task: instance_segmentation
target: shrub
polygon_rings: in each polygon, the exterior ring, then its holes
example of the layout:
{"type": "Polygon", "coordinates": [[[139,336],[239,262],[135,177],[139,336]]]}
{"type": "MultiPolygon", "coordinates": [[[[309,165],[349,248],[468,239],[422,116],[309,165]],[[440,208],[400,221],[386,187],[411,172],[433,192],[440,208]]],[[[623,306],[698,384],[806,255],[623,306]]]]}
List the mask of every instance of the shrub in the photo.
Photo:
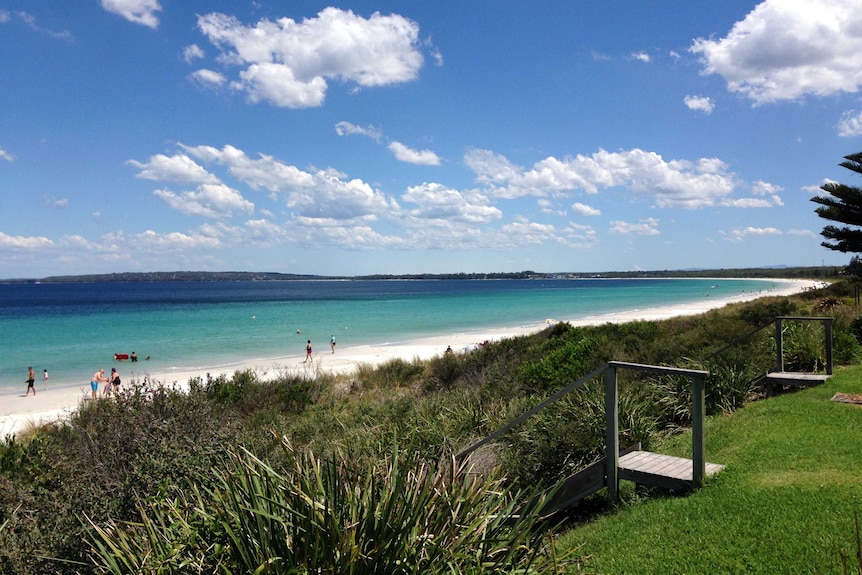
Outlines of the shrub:
{"type": "Polygon", "coordinates": [[[93,522],[90,534],[94,560],[106,571],[115,574],[176,572],[409,574],[464,573],[556,573],[574,564],[573,553],[556,555],[552,540],[544,540],[535,513],[511,522],[519,496],[505,488],[500,481],[460,473],[451,462],[438,471],[398,450],[385,460],[365,468],[355,465],[350,456],[321,461],[308,451],[293,454],[293,466],[279,471],[247,452],[240,452],[216,472],[214,487],[177,492],[173,497],[142,504],[140,523],[110,522],[103,527],[93,522]]]}

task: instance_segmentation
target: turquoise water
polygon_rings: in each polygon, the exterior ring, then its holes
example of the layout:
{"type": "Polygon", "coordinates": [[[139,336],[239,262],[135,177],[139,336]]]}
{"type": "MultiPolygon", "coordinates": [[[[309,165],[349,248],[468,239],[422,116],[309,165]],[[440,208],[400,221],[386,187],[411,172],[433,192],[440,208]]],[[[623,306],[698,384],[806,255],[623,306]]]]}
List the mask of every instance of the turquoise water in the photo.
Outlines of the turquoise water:
{"type": "Polygon", "coordinates": [[[547,318],[566,320],[773,290],[780,282],[751,280],[561,280],[502,280],[322,281],[114,284],[0,284],[0,395],[24,392],[28,365],[37,371],[37,389],[43,389],[42,369],[49,369],[51,387],[85,385],[96,369],[117,366],[125,380],[149,373],[194,370],[218,370],[247,360],[274,361],[303,355],[307,338],[313,341],[318,351],[327,347],[330,335],[335,335],[340,349],[361,345],[387,345],[429,336],[540,324],[547,318]],[[113,354],[137,352],[142,361],[114,363],[113,354]]]}

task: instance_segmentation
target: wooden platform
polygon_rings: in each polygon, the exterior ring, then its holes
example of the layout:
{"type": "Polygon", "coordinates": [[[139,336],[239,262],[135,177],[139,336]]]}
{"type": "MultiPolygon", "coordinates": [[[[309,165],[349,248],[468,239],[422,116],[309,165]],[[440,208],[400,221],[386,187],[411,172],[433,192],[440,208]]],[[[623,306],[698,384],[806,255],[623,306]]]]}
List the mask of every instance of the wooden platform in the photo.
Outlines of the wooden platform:
{"type": "MultiPolygon", "coordinates": [[[[693,479],[693,462],[689,459],[642,451],[633,451],[620,457],[619,464],[619,473],[620,479],[628,480],[643,485],[647,485],[676,490],[683,490],[692,487],[693,479]]],[[[723,469],[723,465],[710,463],[706,463],[705,468],[707,478],[723,469]]]]}

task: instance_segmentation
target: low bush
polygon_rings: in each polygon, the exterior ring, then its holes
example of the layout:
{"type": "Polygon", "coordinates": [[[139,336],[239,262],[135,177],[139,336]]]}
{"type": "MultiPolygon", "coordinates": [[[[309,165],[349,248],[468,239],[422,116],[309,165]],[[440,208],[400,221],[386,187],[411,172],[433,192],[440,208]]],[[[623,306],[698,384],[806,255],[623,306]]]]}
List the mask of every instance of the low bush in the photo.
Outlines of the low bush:
{"type": "Polygon", "coordinates": [[[291,468],[277,469],[249,453],[241,451],[212,472],[216,479],[195,482],[213,487],[174,491],[167,497],[140,505],[140,519],[133,522],[112,521],[103,525],[93,522],[90,534],[94,558],[105,572],[117,575],[148,573],[339,573],[366,574],[536,573],[560,573],[578,560],[572,551],[562,555],[553,546],[553,540],[544,536],[534,513],[512,521],[522,497],[495,480],[460,473],[452,463],[437,470],[409,454],[395,450],[389,457],[365,468],[348,456],[319,461],[310,451],[293,452],[291,468]]]}

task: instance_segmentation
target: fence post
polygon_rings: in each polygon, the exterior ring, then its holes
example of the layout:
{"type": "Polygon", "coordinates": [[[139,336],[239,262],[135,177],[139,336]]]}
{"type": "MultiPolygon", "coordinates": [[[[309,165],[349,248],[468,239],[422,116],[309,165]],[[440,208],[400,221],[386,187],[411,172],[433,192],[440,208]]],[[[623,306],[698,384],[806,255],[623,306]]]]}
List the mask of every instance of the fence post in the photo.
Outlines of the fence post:
{"type": "Polygon", "coordinates": [[[619,440],[618,435],[619,429],[618,404],[617,367],[610,363],[604,377],[605,383],[606,441],[606,478],[608,499],[612,504],[618,500],[619,484],[619,440]]]}
{"type": "Polygon", "coordinates": [[[826,368],[826,375],[833,375],[833,343],[832,336],[833,318],[827,318],[824,320],[825,324],[826,368]]]}
{"type": "Polygon", "coordinates": [[[783,372],[783,347],[782,318],[778,316],[775,321],[775,328],[776,350],[777,355],[776,370],[778,372],[783,372]]]}
{"type": "Polygon", "coordinates": [[[692,466],[692,476],[693,482],[696,486],[700,487],[703,483],[705,476],[705,447],[704,443],[705,439],[704,427],[705,407],[705,376],[692,376],[692,466]]]}

